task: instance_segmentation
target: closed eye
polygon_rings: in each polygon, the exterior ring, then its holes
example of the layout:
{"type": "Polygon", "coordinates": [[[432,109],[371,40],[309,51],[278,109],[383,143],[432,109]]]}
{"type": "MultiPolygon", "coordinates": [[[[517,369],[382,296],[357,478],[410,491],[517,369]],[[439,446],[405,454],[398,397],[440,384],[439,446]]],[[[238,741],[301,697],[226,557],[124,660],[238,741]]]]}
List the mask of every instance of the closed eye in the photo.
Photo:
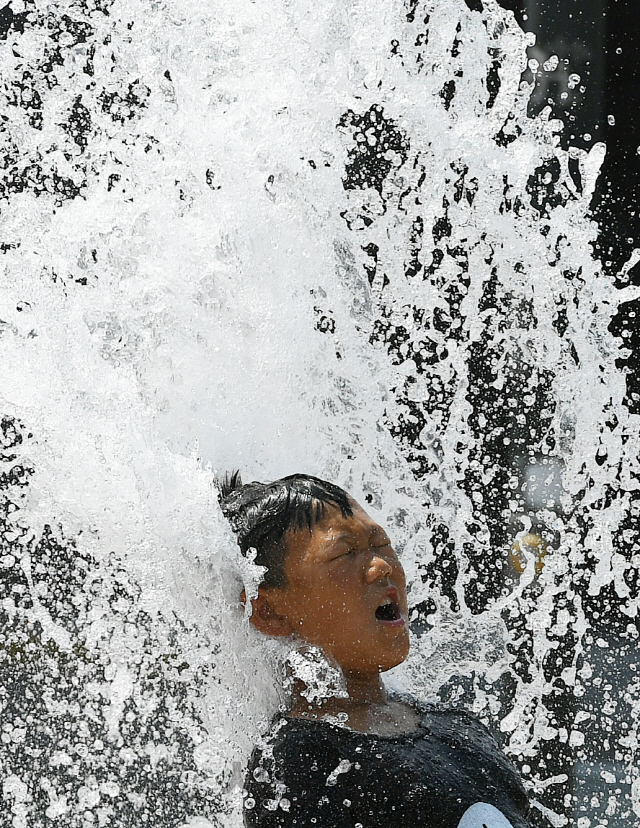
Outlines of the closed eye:
{"type": "Polygon", "coordinates": [[[354,547],[349,548],[340,550],[329,559],[332,561],[339,560],[345,557],[355,554],[358,550],[354,547]]]}

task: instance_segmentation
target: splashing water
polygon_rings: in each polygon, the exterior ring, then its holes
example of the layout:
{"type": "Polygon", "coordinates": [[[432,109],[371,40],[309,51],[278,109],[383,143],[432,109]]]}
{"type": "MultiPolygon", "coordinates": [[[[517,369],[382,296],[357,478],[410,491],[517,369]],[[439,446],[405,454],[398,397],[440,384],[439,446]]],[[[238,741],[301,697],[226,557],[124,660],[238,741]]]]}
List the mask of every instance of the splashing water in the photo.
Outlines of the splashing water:
{"type": "Polygon", "coordinates": [[[328,2],[241,0],[212,4],[103,0],[38,4],[17,0],[0,13],[3,145],[0,313],[2,429],[2,640],[0,644],[3,798],[14,827],[49,825],[241,826],[243,761],[281,700],[274,680],[281,649],[252,635],[237,601],[241,587],[256,588],[256,567],[241,558],[218,509],[211,473],[239,466],[248,480],[306,471],[341,483],[391,529],[409,576],[413,650],[391,681],[421,696],[468,704],[498,730],[533,791],[540,825],[627,826],[640,811],[637,657],[638,422],[625,405],[625,376],[615,365],[624,350],[608,329],[619,305],[637,297],[632,288],[616,289],[592,255],[597,230],[588,209],[605,148],[562,151],[557,121],[526,117],[530,87],[521,82],[528,40],[511,15],[489,0],[328,2]]]}

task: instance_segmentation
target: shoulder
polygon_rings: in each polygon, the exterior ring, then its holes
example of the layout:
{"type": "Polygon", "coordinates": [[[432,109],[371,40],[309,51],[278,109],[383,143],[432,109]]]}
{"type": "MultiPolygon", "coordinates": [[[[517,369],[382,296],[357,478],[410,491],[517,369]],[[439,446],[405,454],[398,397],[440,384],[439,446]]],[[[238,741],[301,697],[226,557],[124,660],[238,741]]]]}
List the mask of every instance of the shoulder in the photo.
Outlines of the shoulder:
{"type": "Polygon", "coordinates": [[[351,732],[344,728],[338,727],[325,722],[310,721],[294,718],[282,718],[273,724],[271,730],[256,748],[252,755],[252,760],[261,755],[267,756],[276,761],[281,761],[291,757],[299,758],[309,755],[317,756],[341,748],[349,739],[351,732]]]}
{"type": "Polygon", "coordinates": [[[428,719],[427,726],[431,734],[441,741],[468,754],[472,754],[476,759],[485,764],[501,768],[521,786],[519,774],[500,746],[491,730],[475,715],[463,709],[455,708],[437,708],[433,707],[427,714],[428,719]]]}
{"type": "Polygon", "coordinates": [[[497,743],[491,731],[478,717],[464,709],[431,706],[423,708],[423,721],[428,724],[430,730],[439,736],[448,736],[468,741],[477,741],[483,744],[492,745],[498,748],[497,743]]]}
{"type": "Polygon", "coordinates": [[[341,826],[344,814],[340,814],[344,797],[338,801],[334,795],[340,787],[340,777],[355,765],[351,758],[356,748],[351,731],[322,722],[312,722],[296,719],[285,719],[276,723],[270,732],[253,751],[245,778],[245,824],[251,828],[280,828],[280,826],[305,825],[311,822],[341,826]]]}
{"type": "Polygon", "coordinates": [[[519,772],[500,746],[489,728],[473,714],[463,709],[445,708],[433,708],[429,711],[431,731],[436,737],[470,756],[478,768],[485,770],[504,790],[509,790],[512,798],[523,812],[528,811],[528,798],[519,772]]]}
{"type": "Polygon", "coordinates": [[[355,748],[352,731],[323,722],[314,722],[292,718],[281,720],[274,724],[269,734],[255,747],[250,759],[244,785],[250,791],[261,787],[263,795],[266,789],[306,789],[313,784],[325,784],[327,778],[340,762],[348,758],[355,748]]]}

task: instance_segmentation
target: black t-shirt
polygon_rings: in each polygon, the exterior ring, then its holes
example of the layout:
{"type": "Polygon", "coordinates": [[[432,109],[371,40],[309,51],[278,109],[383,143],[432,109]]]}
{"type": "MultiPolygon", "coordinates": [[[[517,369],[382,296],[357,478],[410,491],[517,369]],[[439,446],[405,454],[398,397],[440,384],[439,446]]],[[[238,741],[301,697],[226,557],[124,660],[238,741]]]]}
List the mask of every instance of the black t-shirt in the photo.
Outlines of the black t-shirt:
{"type": "Polygon", "coordinates": [[[440,828],[527,828],[528,799],[518,774],[483,725],[464,711],[422,708],[420,727],[410,734],[387,736],[365,734],[323,721],[283,719],[275,725],[264,746],[254,749],[247,771],[244,819],[248,828],[440,828]]]}

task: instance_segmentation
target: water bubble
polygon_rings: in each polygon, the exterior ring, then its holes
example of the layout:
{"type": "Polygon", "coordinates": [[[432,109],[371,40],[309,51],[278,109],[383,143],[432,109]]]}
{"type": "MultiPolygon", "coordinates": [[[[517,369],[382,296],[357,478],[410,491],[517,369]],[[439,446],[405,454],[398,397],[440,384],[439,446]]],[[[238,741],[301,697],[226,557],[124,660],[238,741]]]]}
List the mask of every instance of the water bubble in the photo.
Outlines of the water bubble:
{"type": "Polygon", "coordinates": [[[615,117],[614,115],[608,115],[607,119],[608,123],[610,126],[614,126],[616,122],[615,117]]]}
{"type": "Polygon", "coordinates": [[[579,74],[573,73],[569,75],[568,81],[568,85],[569,89],[574,89],[579,83],[581,78],[579,74]]]}
{"type": "Polygon", "coordinates": [[[555,71],[558,67],[559,63],[559,59],[557,55],[552,55],[543,63],[543,69],[547,72],[551,72],[555,71]]]}

